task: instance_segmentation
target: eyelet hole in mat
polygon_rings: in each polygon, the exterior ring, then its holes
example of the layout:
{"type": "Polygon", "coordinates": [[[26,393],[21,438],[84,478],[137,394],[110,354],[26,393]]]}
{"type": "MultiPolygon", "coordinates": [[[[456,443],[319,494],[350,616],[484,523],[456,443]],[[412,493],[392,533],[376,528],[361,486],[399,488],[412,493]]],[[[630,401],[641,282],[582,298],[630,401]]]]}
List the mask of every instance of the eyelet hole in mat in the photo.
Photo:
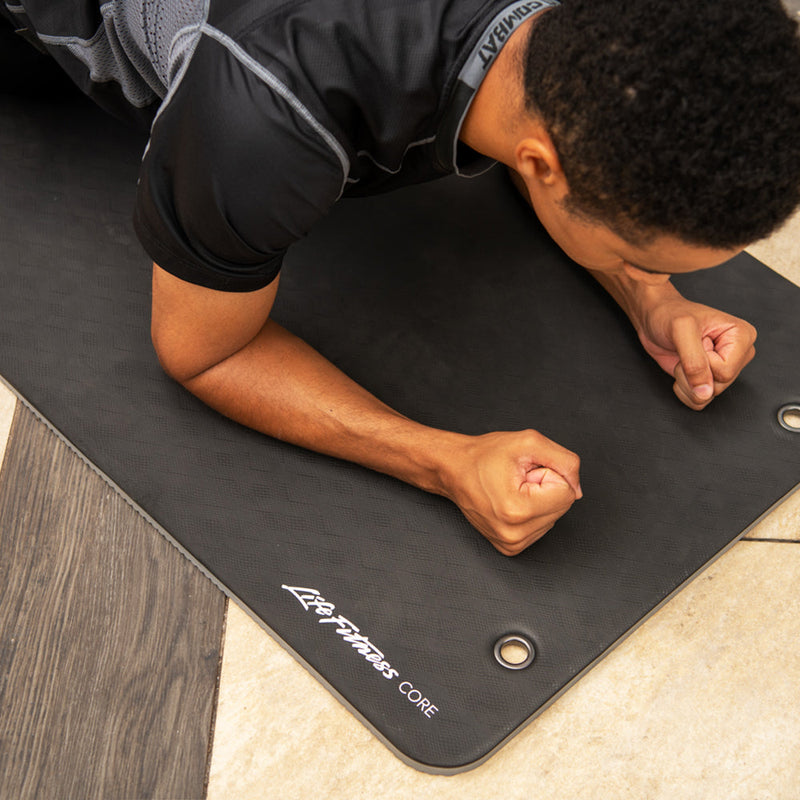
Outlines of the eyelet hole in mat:
{"type": "Polygon", "coordinates": [[[794,433],[800,433],[800,404],[788,404],[781,407],[778,411],[778,423],[785,429],[794,433]]]}
{"type": "Polygon", "coordinates": [[[507,634],[496,641],[494,648],[494,655],[499,664],[505,668],[513,670],[522,670],[531,664],[535,657],[535,650],[533,644],[526,638],[517,634],[507,634]]]}

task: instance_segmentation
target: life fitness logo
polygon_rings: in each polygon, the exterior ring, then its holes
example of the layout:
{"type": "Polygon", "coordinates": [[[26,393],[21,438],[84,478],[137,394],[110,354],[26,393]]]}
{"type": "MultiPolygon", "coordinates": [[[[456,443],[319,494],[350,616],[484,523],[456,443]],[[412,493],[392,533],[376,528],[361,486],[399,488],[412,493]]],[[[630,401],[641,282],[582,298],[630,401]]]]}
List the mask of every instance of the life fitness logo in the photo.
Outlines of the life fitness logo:
{"type": "Polygon", "coordinates": [[[387,680],[396,684],[400,693],[428,719],[432,719],[440,709],[408,680],[398,681],[400,674],[385,658],[384,653],[371,642],[368,637],[362,634],[359,627],[340,614],[335,614],[335,605],[322,597],[319,591],[311,588],[288,586],[284,584],[281,588],[293,595],[306,612],[312,610],[320,617],[318,623],[336,626],[332,629],[360,655],[368,662],[387,680]]]}

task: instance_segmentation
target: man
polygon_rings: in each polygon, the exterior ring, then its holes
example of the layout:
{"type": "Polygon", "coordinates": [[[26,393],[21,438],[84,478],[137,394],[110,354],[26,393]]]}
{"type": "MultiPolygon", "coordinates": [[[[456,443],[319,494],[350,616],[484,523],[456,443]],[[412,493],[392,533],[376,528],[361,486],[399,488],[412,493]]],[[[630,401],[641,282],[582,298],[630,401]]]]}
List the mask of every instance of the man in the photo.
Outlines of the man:
{"type": "Polygon", "coordinates": [[[686,300],[671,286],[669,275],[716,266],[777,227],[800,202],[800,54],[796,28],[776,0],[716,0],[700,4],[686,0],[350,0],[186,0],[181,4],[135,0],[92,8],[88,0],[26,1],[8,8],[89,94],[117,113],[155,121],[143,162],[135,219],[138,236],[154,260],[152,330],[156,352],[166,372],[218,411],[271,436],[370,467],[451,499],[500,553],[517,554],[547,532],[581,494],[578,457],[533,430],[466,436],[421,425],[391,410],[270,318],[284,252],[344,195],[366,194],[450,174],[475,175],[497,161],[507,166],[545,227],[568,255],[591,271],[626,311],[645,349],[674,379],[674,393],[690,408],[700,410],[727,388],[754,355],[755,330],[743,320],[686,300]]]}

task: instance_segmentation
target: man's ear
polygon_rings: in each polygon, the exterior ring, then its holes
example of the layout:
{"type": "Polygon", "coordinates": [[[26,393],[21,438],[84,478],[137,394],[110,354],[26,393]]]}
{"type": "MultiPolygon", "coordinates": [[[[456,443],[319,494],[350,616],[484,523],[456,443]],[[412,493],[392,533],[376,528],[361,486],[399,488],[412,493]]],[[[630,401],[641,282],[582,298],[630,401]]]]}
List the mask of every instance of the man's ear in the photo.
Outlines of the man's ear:
{"type": "Polygon", "coordinates": [[[525,181],[537,181],[550,188],[555,188],[565,179],[558,155],[549,134],[543,125],[537,121],[528,126],[525,136],[519,140],[514,151],[515,159],[515,169],[525,181]]]}

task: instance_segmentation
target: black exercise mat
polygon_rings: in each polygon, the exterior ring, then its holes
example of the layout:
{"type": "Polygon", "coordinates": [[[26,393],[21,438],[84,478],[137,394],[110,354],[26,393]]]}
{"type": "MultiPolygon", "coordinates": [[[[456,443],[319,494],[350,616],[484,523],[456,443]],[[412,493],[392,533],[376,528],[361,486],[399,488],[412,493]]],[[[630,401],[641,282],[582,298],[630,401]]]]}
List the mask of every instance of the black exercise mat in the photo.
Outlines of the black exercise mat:
{"type": "Polygon", "coordinates": [[[344,202],[287,260],[275,315],[384,400],[422,422],[471,433],[533,427],[582,456],[583,500],[541,541],[513,560],[497,554],[448,502],[354,466],[269,440],[213,413],[163,376],[149,347],[148,332],[150,266],[129,225],[142,140],[81,102],[41,103],[3,98],[0,102],[0,248],[0,374],[354,709],[402,758],[426,770],[455,771],[475,765],[520,728],[709,561],[715,558],[800,481],[800,438],[778,425],[777,408],[800,399],[798,289],[746,255],[717,271],[687,276],[678,283],[688,295],[748,318],[759,327],[758,357],[735,386],[700,415],[683,407],[671,394],[671,380],[643,353],[626,320],[588,276],[563,257],[507,186],[500,169],[476,180],[448,180],[376,198],[344,202]],[[507,670],[493,658],[493,644],[506,633],[520,633],[535,643],[536,659],[526,670],[507,670]]]}

